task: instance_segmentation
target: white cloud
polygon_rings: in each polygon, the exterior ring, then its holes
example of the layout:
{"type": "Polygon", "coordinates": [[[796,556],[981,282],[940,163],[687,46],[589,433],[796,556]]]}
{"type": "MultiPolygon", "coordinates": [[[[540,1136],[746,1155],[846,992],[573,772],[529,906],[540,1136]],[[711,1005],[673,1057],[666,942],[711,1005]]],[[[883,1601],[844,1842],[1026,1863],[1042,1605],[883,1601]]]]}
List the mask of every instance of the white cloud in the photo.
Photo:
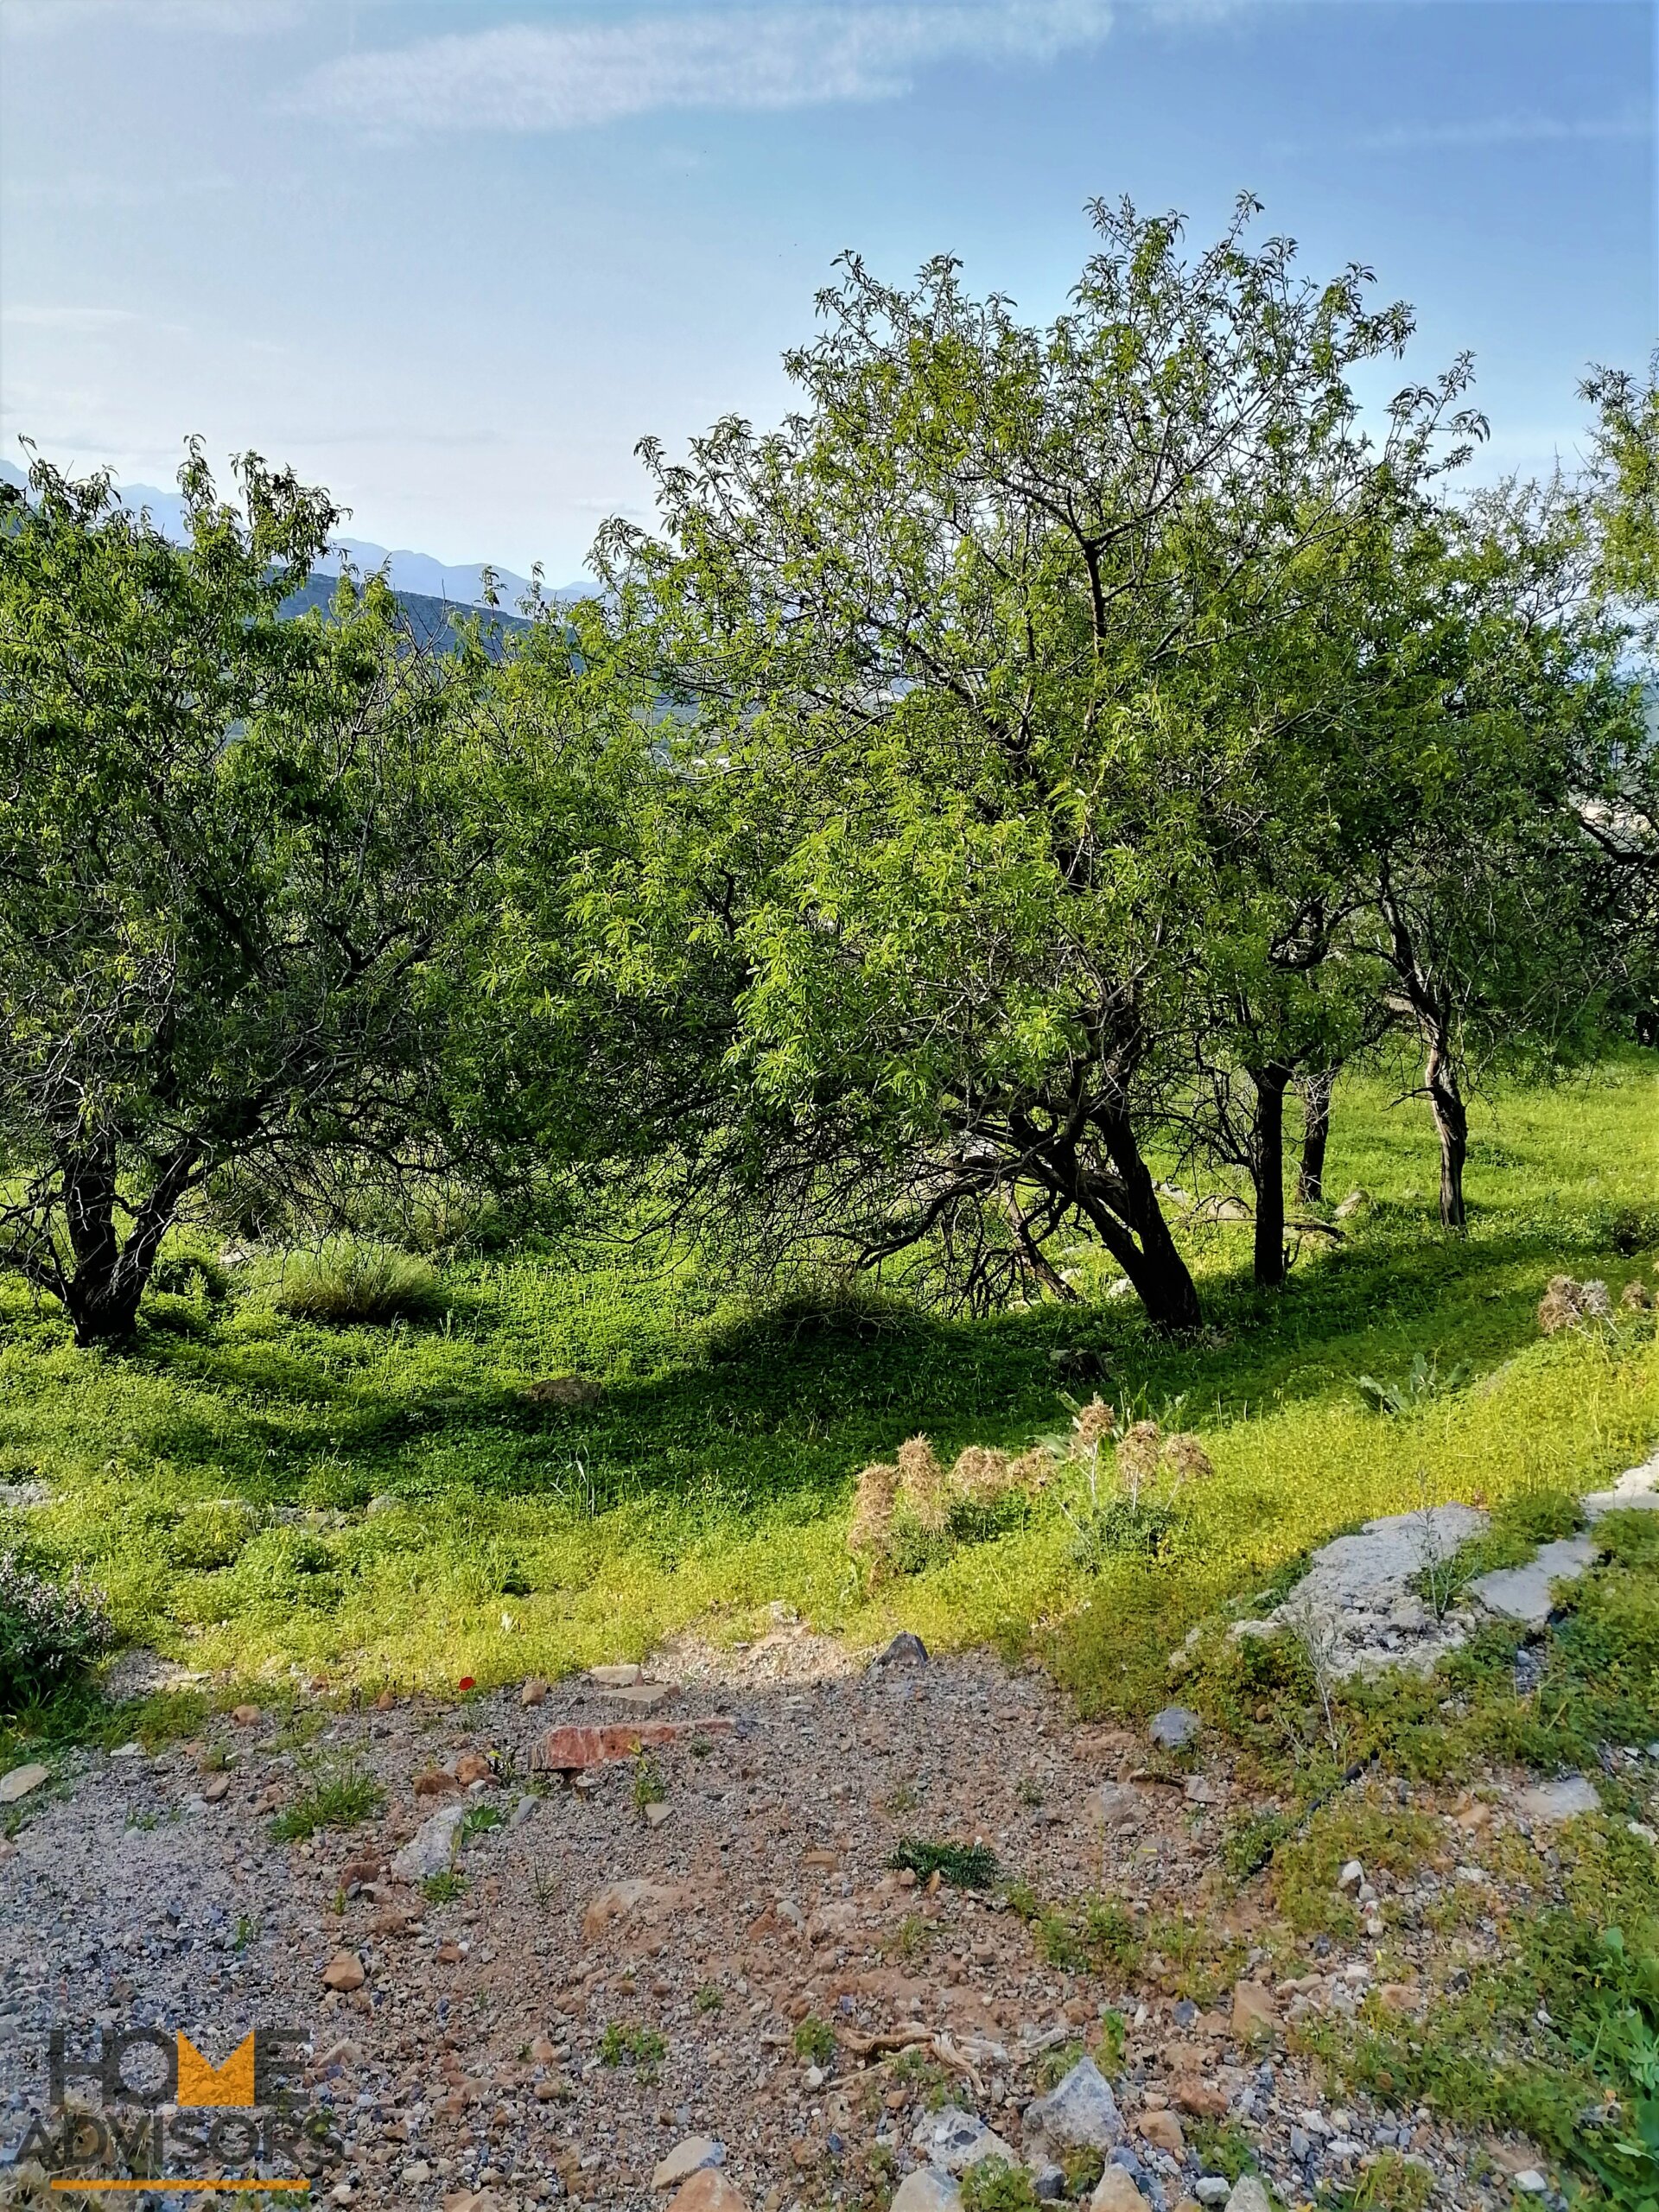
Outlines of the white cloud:
{"type": "Polygon", "coordinates": [[[932,4],[778,3],[637,13],[620,22],[525,24],[432,38],[404,48],[350,54],[315,72],[297,96],[300,108],[390,133],[449,129],[560,131],[662,110],[779,110],[835,101],[871,101],[903,96],[923,66],[952,59],[1039,60],[1100,43],[1112,23],[1110,0],[932,0],[932,4]]]}
{"type": "Polygon", "coordinates": [[[131,310],[110,308],[18,303],[0,307],[0,321],[16,327],[66,331],[86,335],[141,322],[148,319],[131,310]]]}
{"type": "Polygon", "coordinates": [[[302,18],[306,0],[0,0],[0,25],[8,34],[30,37],[60,36],[102,29],[117,21],[147,34],[158,32],[232,35],[262,35],[291,28],[302,18]]]}

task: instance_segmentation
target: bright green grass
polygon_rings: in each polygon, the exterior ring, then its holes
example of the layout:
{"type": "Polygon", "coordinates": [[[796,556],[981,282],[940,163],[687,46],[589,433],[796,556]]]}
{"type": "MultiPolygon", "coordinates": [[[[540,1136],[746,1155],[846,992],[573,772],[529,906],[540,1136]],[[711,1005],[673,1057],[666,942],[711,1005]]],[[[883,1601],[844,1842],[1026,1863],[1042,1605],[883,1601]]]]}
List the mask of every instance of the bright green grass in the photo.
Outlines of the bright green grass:
{"type": "Polygon", "coordinates": [[[202,1669],[442,1687],[642,1656],[659,1637],[696,1623],[718,1637],[752,1633],[774,1600],[866,1643],[907,1625],[934,1644],[1036,1638],[1090,1703],[1135,1702],[1155,1693],[1173,1638],[1222,1597],[1251,1589],[1339,1526],[1431,1498],[1491,1499],[1591,1485],[1646,1452],[1659,1429],[1659,1364],[1646,1320],[1599,1337],[1539,1339],[1533,1309],[1551,1271],[1649,1281],[1659,1242],[1659,1073],[1653,1056],[1633,1054],[1568,1087],[1506,1094],[1476,1113],[1470,1238],[1446,1239],[1432,1220],[1436,1157],[1421,1102],[1394,1106],[1379,1082],[1348,1083],[1337,1102],[1328,1189],[1364,1185],[1380,1202],[1342,1248],[1305,1249],[1286,1294],[1265,1304],[1248,1287],[1249,1227],[1200,1230],[1191,1245],[1213,1325],[1198,1346],[1165,1346],[1104,1289],[1113,1271],[1084,1251],[1071,1259],[1093,1302],[957,1323],[903,1315],[872,1331],[796,1328],[741,1312],[684,1260],[652,1270],[636,1251],[524,1258],[450,1270],[448,1314],[433,1324],[335,1329],[279,1317],[253,1294],[217,1307],[162,1300],[134,1351],[85,1355],[13,1285],[0,1297],[0,1479],[46,1478],[54,1499],[31,1526],[106,1582],[123,1633],[202,1669]],[[850,1484],[861,1465],[925,1429],[945,1454],[972,1440],[1012,1444],[1065,1427],[1048,1352],[1063,1345],[1101,1351],[1117,1387],[1186,1398],[1182,1421],[1202,1433],[1217,1477],[1187,1499],[1174,1556],[1079,1570],[1058,1505],[867,1596],[843,1548],[850,1484]],[[1472,1369],[1471,1385],[1401,1421],[1365,1411],[1355,1380],[1402,1375],[1420,1351],[1472,1369]],[[572,1370],[603,1382],[603,1401],[578,1411],[527,1403],[524,1382],[572,1370]]]}

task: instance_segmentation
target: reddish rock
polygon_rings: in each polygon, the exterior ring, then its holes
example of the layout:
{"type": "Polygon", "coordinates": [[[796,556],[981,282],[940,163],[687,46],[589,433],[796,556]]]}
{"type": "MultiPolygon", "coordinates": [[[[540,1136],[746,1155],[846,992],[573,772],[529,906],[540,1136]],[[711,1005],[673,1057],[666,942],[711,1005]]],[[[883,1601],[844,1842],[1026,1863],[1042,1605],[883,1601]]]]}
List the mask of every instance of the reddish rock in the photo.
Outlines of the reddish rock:
{"type": "Polygon", "coordinates": [[[251,1726],[257,1724],[261,1718],[261,1710],[257,1706],[244,1704],[233,1708],[231,1718],[235,1724],[241,1726],[251,1726]]]}
{"type": "Polygon", "coordinates": [[[666,2212],[747,2212],[746,2202],[740,2192],[718,2168],[706,2168],[692,2176],[671,2198],[666,2212]]]}
{"type": "Polygon", "coordinates": [[[608,1762],[634,1757],[640,1748],[667,1744],[684,1736],[729,1732],[734,1724],[728,1718],[692,1722],[648,1721],[594,1725],[567,1724],[550,1730],[533,1753],[530,1764],[535,1770],[578,1773],[608,1762]]]}
{"type": "Polygon", "coordinates": [[[462,1755],[456,1764],[455,1780],[463,1789],[478,1783],[486,1783],[493,1779],[493,1771],[487,1758],[474,1751],[462,1755]]]}
{"type": "Polygon", "coordinates": [[[521,1707],[531,1707],[541,1705],[548,1695],[548,1684],[539,1677],[532,1676],[525,1681],[520,1693],[521,1707]]]}
{"type": "Polygon", "coordinates": [[[415,1777],[413,1787],[416,1797],[444,1796],[455,1793],[461,1786],[456,1777],[436,1767],[422,1771],[415,1777]]]}
{"type": "Polygon", "coordinates": [[[1192,2074],[1176,2076],[1171,2085],[1172,2101],[1179,2110],[1195,2117],[1221,2119],[1226,2115],[1230,2106],[1226,2094],[1213,2084],[1192,2074]]]}
{"type": "Polygon", "coordinates": [[[323,1970],[321,1978],[327,1988],[343,1993],[351,1993],[361,1988],[367,1977],[360,1960],[353,1953],[343,1951],[335,1955],[323,1970]]]}

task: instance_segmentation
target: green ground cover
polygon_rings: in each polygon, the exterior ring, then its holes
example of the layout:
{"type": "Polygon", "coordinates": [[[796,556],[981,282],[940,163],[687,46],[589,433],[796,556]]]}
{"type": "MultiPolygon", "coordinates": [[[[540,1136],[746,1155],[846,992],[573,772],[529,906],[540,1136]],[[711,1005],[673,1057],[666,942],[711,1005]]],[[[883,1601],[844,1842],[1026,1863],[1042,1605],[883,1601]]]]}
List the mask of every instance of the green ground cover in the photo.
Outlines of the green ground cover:
{"type": "Polygon", "coordinates": [[[76,1351],[61,1321],[11,1286],[0,1313],[0,1480],[47,1483],[52,1503],[27,1517],[33,1535],[105,1583],[123,1635],[205,1669],[443,1688],[643,1655],[659,1637],[694,1623],[729,1638],[753,1633],[773,1602],[867,1643],[907,1625],[935,1644],[1035,1639],[1091,1706],[1137,1706],[1162,1686],[1163,1656],[1187,1621],[1266,1582],[1332,1531],[1371,1514],[1449,1497],[1492,1503],[1587,1488],[1646,1452],[1659,1431],[1659,1371],[1650,1315],[1542,1339],[1534,1310],[1551,1272],[1652,1282],[1659,1242],[1659,1068],[1634,1052],[1561,1087],[1502,1090],[1476,1113],[1469,1238],[1448,1239],[1433,1222],[1434,1150],[1425,1112],[1374,1078],[1347,1081],[1338,1096],[1326,1187],[1374,1195],[1341,1245],[1309,1238],[1283,1296],[1264,1303],[1249,1287],[1248,1224],[1188,1232],[1211,1325],[1200,1342],[1161,1344],[1109,1289],[1114,1270],[1081,1249],[1068,1258],[1086,1302],[954,1322],[887,1306],[752,1307],[721,1290],[689,1255],[592,1247],[446,1265],[433,1319],[353,1328],[279,1313],[267,1269],[238,1270],[231,1294],[159,1296],[137,1345],[120,1355],[76,1351]],[[851,1484],[860,1466],[923,1429],[946,1455],[971,1441],[1017,1446],[1067,1426],[1052,1352],[1098,1353],[1107,1397],[1139,1392],[1154,1411],[1176,1397],[1215,1462],[1215,1479],[1186,1491],[1167,1554],[1079,1567],[1061,1498],[1046,1496],[871,1592],[844,1548],[851,1484]],[[1468,1376],[1402,1416],[1370,1410],[1357,1381],[1405,1376],[1420,1352],[1468,1376]],[[601,1385],[596,1402],[567,1408],[526,1400],[524,1384],[568,1372],[601,1385]]]}

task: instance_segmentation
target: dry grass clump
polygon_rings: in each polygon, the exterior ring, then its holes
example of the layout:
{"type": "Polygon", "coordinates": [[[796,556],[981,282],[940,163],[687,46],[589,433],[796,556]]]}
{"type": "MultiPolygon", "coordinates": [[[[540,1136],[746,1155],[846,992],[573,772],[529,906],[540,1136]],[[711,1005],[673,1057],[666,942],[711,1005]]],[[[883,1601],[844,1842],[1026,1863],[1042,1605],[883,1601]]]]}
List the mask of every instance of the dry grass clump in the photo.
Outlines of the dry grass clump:
{"type": "Polygon", "coordinates": [[[907,1535],[936,1540],[949,1534],[958,1510],[966,1507],[985,1510],[1016,1496],[1033,1496],[1052,1480],[1058,1462],[1051,1450],[1040,1446],[1017,1456],[992,1446],[966,1446],[947,1474],[926,1435],[918,1435],[899,1447],[896,1463],[871,1463],[859,1476],[847,1540],[849,1549],[866,1564],[875,1580],[893,1567],[907,1535]]]}
{"type": "Polygon", "coordinates": [[[1624,1309],[1634,1312],[1651,1309],[1655,1302],[1646,1286],[1639,1279],[1632,1278],[1625,1286],[1621,1296],[1620,1304],[1624,1309]]]}
{"type": "Polygon", "coordinates": [[[855,1556],[867,1556],[874,1567],[886,1560],[890,1547],[899,1478],[898,1467],[890,1463],[872,1463],[860,1475],[855,1491],[853,1514],[847,1539],[848,1546],[855,1556]]]}
{"type": "Polygon", "coordinates": [[[949,1525],[950,1503],[946,1478],[927,1436],[917,1435],[900,1446],[897,1458],[899,1497],[914,1524],[926,1535],[942,1535],[949,1525]]]}
{"type": "Polygon", "coordinates": [[[1564,1274],[1551,1278],[1536,1312],[1540,1328],[1544,1335],[1554,1335],[1567,1328],[1611,1319],[1612,1308],[1606,1282],[1598,1278],[1581,1282],[1564,1274]]]}

